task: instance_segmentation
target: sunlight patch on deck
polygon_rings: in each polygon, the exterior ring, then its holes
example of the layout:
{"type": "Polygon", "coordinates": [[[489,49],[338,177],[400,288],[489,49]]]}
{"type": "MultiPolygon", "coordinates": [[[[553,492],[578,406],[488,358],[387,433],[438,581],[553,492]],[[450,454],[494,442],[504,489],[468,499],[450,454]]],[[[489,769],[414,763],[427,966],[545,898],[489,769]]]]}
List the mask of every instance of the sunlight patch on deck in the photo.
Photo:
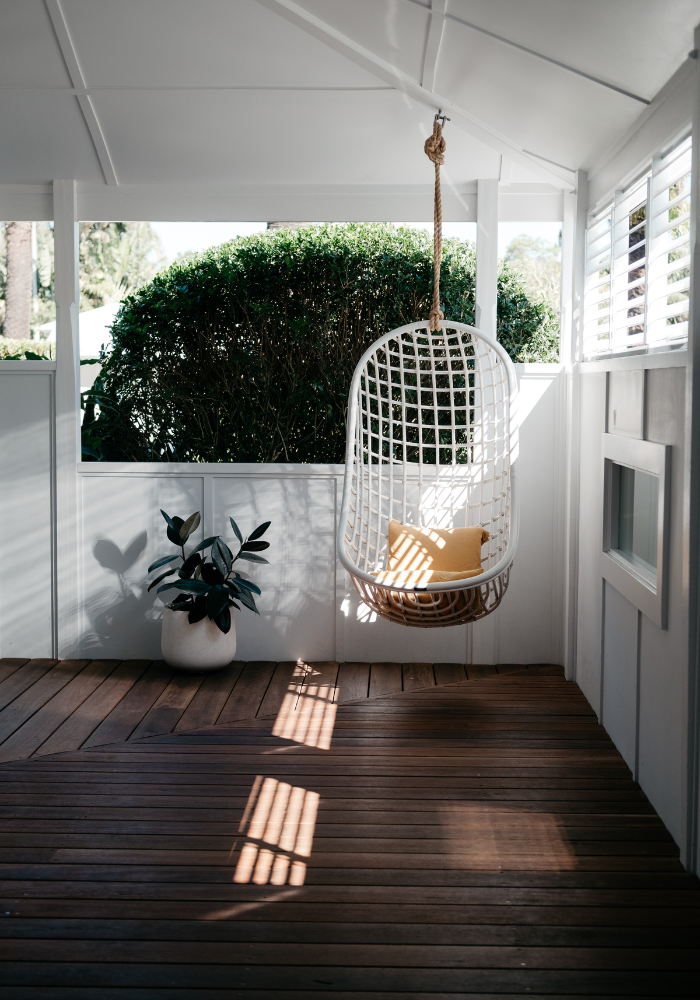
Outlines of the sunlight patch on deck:
{"type": "Polygon", "coordinates": [[[303,885],[306,877],[306,859],[310,857],[320,797],[318,793],[268,777],[257,776],[253,785],[239,830],[246,835],[246,842],[241,851],[233,878],[235,883],[252,883],[258,885],[303,885]]]}
{"type": "Polygon", "coordinates": [[[273,726],[272,735],[310,747],[321,749],[330,749],[337,711],[334,696],[337,673],[337,664],[307,664],[299,660],[291,682],[273,726]]]}
{"type": "Polygon", "coordinates": [[[570,871],[578,869],[578,860],[561,818],[555,814],[524,809],[499,803],[495,806],[481,802],[442,804],[439,810],[443,836],[458,867],[467,870],[473,867],[478,869],[513,870],[570,871]]]}

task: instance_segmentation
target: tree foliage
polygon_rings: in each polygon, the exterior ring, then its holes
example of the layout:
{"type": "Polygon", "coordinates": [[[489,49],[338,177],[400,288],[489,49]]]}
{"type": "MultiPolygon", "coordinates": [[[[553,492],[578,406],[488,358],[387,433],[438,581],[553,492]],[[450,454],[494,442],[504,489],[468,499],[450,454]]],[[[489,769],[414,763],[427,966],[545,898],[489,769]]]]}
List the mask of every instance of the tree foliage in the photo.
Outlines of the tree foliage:
{"type": "MultiPolygon", "coordinates": [[[[203,252],[160,273],[124,301],[112,328],[113,344],[87,402],[82,439],[86,455],[107,460],[227,462],[343,462],[347,397],[354,367],[365,349],[385,331],[428,316],[432,291],[432,237],[425,231],[375,224],[350,224],[275,231],[242,238],[203,252]]],[[[505,266],[499,275],[498,336],[514,360],[552,360],[556,351],[556,326],[551,308],[528,298],[516,273],[505,266]]],[[[445,240],[441,283],[443,308],[448,319],[474,323],[475,248],[458,240],[445,240]]]]}
{"type": "Polygon", "coordinates": [[[512,239],[507,248],[504,261],[521,275],[524,287],[529,297],[536,299],[542,299],[556,312],[559,307],[561,283],[561,243],[550,243],[543,238],[522,234],[512,239]]]}
{"type": "MultiPolygon", "coordinates": [[[[118,301],[152,279],[165,262],[159,238],[148,222],[82,222],[79,228],[79,274],[82,311],[118,301]]],[[[40,326],[55,319],[54,284],[54,242],[53,223],[37,222],[35,226],[34,294],[32,303],[31,334],[38,339],[40,326]]],[[[4,316],[7,267],[7,253],[4,225],[0,223],[0,335],[4,316]]]]}

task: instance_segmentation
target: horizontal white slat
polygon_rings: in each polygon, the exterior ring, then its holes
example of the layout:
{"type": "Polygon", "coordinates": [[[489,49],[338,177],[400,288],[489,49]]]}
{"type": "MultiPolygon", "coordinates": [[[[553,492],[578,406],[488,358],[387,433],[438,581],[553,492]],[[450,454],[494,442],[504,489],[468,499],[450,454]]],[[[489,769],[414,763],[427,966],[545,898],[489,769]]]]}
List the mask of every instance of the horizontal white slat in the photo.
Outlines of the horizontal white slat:
{"type": "Polygon", "coordinates": [[[584,355],[589,357],[651,344],[655,346],[680,342],[687,338],[690,277],[683,273],[691,265],[689,244],[691,141],[689,136],[667,154],[654,160],[651,173],[617,195],[612,209],[591,219],[586,240],[586,282],[584,302],[584,355]],[[600,273],[608,267],[610,274],[600,273]]]}

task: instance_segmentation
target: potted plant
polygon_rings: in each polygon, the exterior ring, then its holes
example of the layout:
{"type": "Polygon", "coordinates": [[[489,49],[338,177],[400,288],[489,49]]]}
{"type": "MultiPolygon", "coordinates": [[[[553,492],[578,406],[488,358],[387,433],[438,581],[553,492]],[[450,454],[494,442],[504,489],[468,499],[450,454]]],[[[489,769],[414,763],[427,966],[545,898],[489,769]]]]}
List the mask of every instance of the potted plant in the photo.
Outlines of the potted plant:
{"type": "Polygon", "coordinates": [[[272,522],[261,523],[245,540],[233,517],[230,522],[240,547],[235,557],[220,535],[206,538],[188,554],[184,551],[187,540],[200,524],[200,512],[195,512],[186,519],[171,517],[161,510],[167,525],[167,538],[181,550],[174,555],[160,558],[149,566],[149,573],[179,560],[181,565],[169,568],[150,583],[149,591],[159,584],[157,594],[172,588],[178,590],[178,595],[164,608],[161,641],[162,656],[169,665],[193,671],[205,671],[218,669],[230,663],[236,652],[235,625],[231,609],[240,610],[241,605],[258,614],[253,595],[262,593],[256,585],[242,577],[233,565],[240,560],[259,563],[268,563],[258,552],[269,548],[269,542],[259,540],[272,522]],[[177,579],[162,583],[167,578],[176,575],[177,579]]]}

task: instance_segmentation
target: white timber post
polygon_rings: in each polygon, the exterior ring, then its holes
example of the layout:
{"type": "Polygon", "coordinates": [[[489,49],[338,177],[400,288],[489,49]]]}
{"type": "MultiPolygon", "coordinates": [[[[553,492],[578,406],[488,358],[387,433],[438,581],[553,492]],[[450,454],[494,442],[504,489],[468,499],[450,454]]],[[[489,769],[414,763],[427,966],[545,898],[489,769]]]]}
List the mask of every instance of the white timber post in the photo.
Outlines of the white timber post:
{"type": "MultiPolygon", "coordinates": [[[[476,264],[475,326],[491,337],[496,338],[497,326],[498,231],[498,179],[479,179],[477,183],[477,231],[476,264]]],[[[499,615],[497,610],[481,621],[468,626],[467,659],[471,663],[494,664],[498,662],[498,646],[499,615]]]]}
{"type": "Polygon", "coordinates": [[[691,260],[686,398],[683,548],[686,560],[683,570],[684,584],[687,580],[689,634],[688,639],[688,727],[686,781],[686,843],[681,845],[681,862],[693,873],[700,871],[700,582],[700,227],[698,218],[700,190],[700,59],[697,54],[700,47],[700,25],[695,30],[695,60],[692,141],[691,206],[690,224],[691,260]]]}
{"type": "Polygon", "coordinates": [[[61,658],[76,654],[79,641],[78,532],[78,490],[77,465],[80,456],[79,353],[78,326],[79,294],[79,247],[76,186],[75,180],[55,180],[53,184],[56,324],[55,439],[55,490],[56,512],[55,547],[55,655],[61,658]]]}
{"type": "Polygon", "coordinates": [[[564,194],[564,222],[562,238],[562,279],[560,359],[565,367],[565,424],[564,489],[565,507],[564,524],[563,663],[567,680],[576,680],[576,655],[578,599],[579,491],[579,381],[578,364],[582,357],[585,275],[585,245],[588,202],[588,183],[585,171],[578,171],[576,192],[564,194]]]}
{"type": "Polygon", "coordinates": [[[496,333],[498,251],[498,179],[479,179],[477,183],[477,237],[476,260],[476,307],[475,326],[495,339],[496,333]]]}

